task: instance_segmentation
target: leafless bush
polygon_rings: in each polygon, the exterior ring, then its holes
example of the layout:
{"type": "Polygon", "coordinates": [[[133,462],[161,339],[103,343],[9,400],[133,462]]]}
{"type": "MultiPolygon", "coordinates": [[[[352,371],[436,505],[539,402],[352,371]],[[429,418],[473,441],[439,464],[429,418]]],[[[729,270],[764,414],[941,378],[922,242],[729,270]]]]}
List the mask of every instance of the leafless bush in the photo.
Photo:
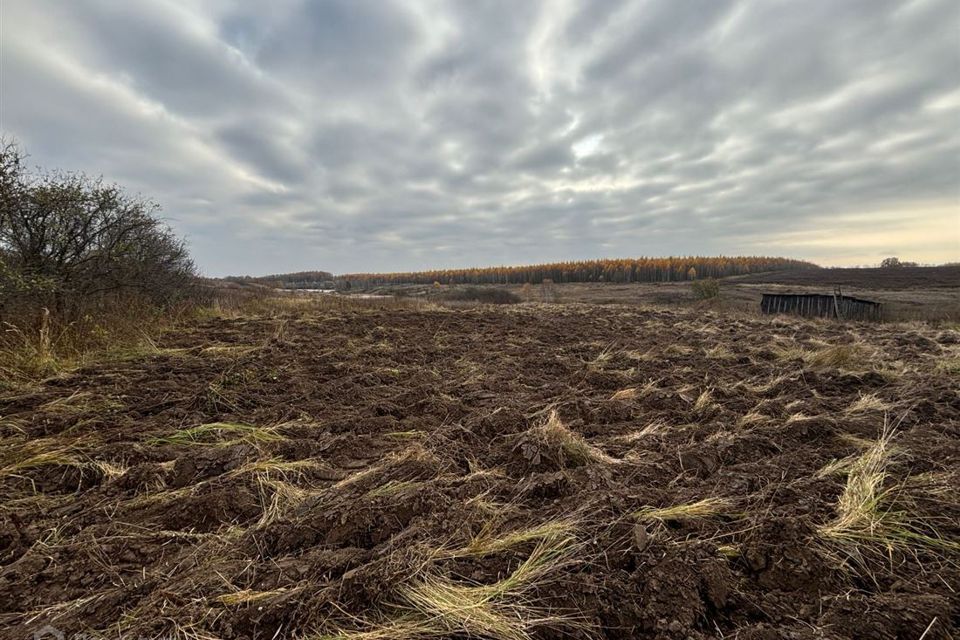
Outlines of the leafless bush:
{"type": "Polygon", "coordinates": [[[23,152],[14,143],[4,142],[0,148],[0,289],[3,293],[0,315],[4,320],[19,313],[33,314],[39,308],[47,307],[55,317],[69,323],[91,314],[104,312],[116,304],[127,305],[132,298],[161,307],[175,303],[185,296],[196,274],[185,245],[156,215],[160,207],[151,201],[127,195],[120,187],[77,173],[26,171],[23,152]]]}
{"type": "Polygon", "coordinates": [[[691,285],[691,289],[695,297],[702,300],[715,298],[719,297],[720,289],[719,284],[715,279],[709,278],[707,279],[694,281],[691,285]]]}
{"type": "MultiPolygon", "coordinates": [[[[80,173],[27,171],[24,152],[13,142],[0,141],[0,328],[0,349],[8,363],[20,358],[24,366],[11,367],[24,374],[48,372],[60,358],[77,361],[85,352],[142,340],[151,328],[187,303],[194,288],[195,270],[184,243],[157,217],[158,206],[151,201],[126,194],[120,187],[80,173]],[[31,366],[42,360],[43,367],[31,366]]],[[[4,377],[16,377],[9,370],[4,377]]]]}

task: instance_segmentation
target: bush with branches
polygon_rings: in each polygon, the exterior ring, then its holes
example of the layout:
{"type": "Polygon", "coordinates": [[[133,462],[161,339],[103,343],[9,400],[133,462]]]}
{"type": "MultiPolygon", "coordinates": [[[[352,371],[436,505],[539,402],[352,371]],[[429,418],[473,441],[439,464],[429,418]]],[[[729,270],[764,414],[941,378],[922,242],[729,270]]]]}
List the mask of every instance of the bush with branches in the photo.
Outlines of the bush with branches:
{"type": "Polygon", "coordinates": [[[720,289],[719,282],[711,278],[694,281],[691,285],[692,292],[696,298],[702,300],[711,299],[719,297],[720,289]]]}
{"type": "Polygon", "coordinates": [[[21,148],[10,142],[0,145],[0,262],[0,286],[4,287],[4,308],[0,313],[11,313],[11,307],[48,307],[55,316],[69,322],[91,312],[134,297],[144,302],[160,306],[169,305],[185,295],[195,276],[195,269],[184,243],[156,216],[160,208],[152,201],[128,195],[118,186],[78,173],[27,171],[21,148]]]}
{"type": "Polygon", "coordinates": [[[12,335],[25,347],[30,337],[43,333],[52,345],[68,345],[73,352],[81,351],[94,334],[102,340],[118,339],[120,324],[125,322],[129,333],[137,333],[153,319],[189,297],[197,275],[184,242],[158,217],[159,207],[152,201],[127,194],[121,187],[82,174],[56,171],[28,170],[22,149],[11,141],[0,142],[0,325],[5,328],[0,337],[0,348],[10,354],[12,335]]]}

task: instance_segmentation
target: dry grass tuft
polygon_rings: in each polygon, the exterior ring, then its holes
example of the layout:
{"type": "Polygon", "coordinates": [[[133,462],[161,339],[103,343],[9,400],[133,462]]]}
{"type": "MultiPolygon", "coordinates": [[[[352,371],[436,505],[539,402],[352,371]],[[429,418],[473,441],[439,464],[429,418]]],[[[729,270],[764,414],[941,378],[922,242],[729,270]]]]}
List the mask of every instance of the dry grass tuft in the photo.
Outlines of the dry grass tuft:
{"type": "Polygon", "coordinates": [[[705,349],[705,355],[708,359],[725,360],[733,359],[735,355],[725,344],[719,344],[705,349]]]}
{"type": "Polygon", "coordinates": [[[670,506],[661,508],[647,507],[633,514],[637,518],[643,521],[655,521],[663,523],[673,521],[696,520],[731,512],[733,505],[732,501],[724,498],[709,497],[695,502],[670,506]]]}
{"type": "Polygon", "coordinates": [[[72,416],[89,412],[102,413],[123,408],[122,404],[112,399],[87,392],[76,392],[68,396],[55,399],[40,406],[38,410],[49,413],[72,416]]]}
{"type": "Polygon", "coordinates": [[[274,477],[280,477],[286,480],[302,477],[305,472],[326,468],[320,463],[311,459],[288,461],[277,458],[270,458],[263,460],[259,460],[248,463],[230,472],[230,475],[241,475],[250,473],[261,475],[267,478],[274,477]]]}
{"type": "Polygon", "coordinates": [[[214,356],[237,357],[251,353],[260,349],[261,347],[254,345],[213,345],[201,349],[199,353],[203,356],[214,356]]]}
{"type": "Polygon", "coordinates": [[[127,467],[120,463],[103,460],[93,460],[88,458],[76,448],[51,438],[42,438],[15,444],[6,444],[0,459],[0,478],[16,476],[29,471],[51,466],[67,466],[76,468],[83,474],[90,472],[105,479],[116,478],[126,472],[127,467]]]}
{"type": "Polygon", "coordinates": [[[561,622],[562,618],[542,614],[529,605],[522,603],[522,596],[528,593],[538,580],[563,564],[566,560],[563,547],[545,543],[537,546],[528,558],[510,575],[491,585],[462,585],[443,577],[429,574],[402,590],[402,596],[410,610],[438,622],[443,634],[465,631],[470,635],[508,640],[528,640],[532,629],[539,626],[561,622]]]}
{"type": "Polygon", "coordinates": [[[44,438],[25,442],[18,445],[7,445],[0,457],[0,477],[18,474],[29,470],[51,465],[79,465],[80,461],[72,447],[66,446],[51,438],[44,438]]]}
{"type": "Polygon", "coordinates": [[[400,481],[390,480],[385,483],[368,491],[365,495],[370,498],[385,497],[394,496],[411,489],[419,488],[425,483],[417,481],[400,481]]]}
{"type": "Polygon", "coordinates": [[[427,432],[420,430],[410,430],[406,431],[389,432],[383,435],[386,437],[405,440],[410,439],[421,439],[427,436],[427,432]]]}
{"type": "Polygon", "coordinates": [[[787,374],[782,374],[774,377],[762,383],[753,383],[746,381],[738,382],[736,386],[741,386],[750,392],[756,394],[766,394],[775,389],[779,386],[791,380],[791,375],[787,374]]]}
{"type": "Polygon", "coordinates": [[[825,478],[837,475],[845,475],[851,470],[858,460],[858,456],[848,456],[841,458],[833,459],[816,472],[816,477],[821,478],[825,478]]]}
{"type": "Polygon", "coordinates": [[[833,369],[851,371],[861,371],[871,368],[870,364],[877,352],[860,342],[845,344],[830,345],[819,341],[811,348],[805,348],[798,346],[781,347],[775,351],[779,359],[784,361],[801,360],[809,367],[816,370],[826,370],[833,369]]]}
{"type": "Polygon", "coordinates": [[[562,466],[580,466],[592,463],[615,463],[620,462],[590,444],[581,436],[573,432],[563,424],[556,410],[551,410],[546,420],[540,424],[529,429],[526,433],[529,439],[523,446],[525,448],[535,448],[534,456],[538,456],[544,453],[558,452],[561,458],[560,462],[562,466]]]}
{"type": "Polygon", "coordinates": [[[892,408],[892,405],[882,400],[875,394],[867,394],[859,396],[859,399],[846,408],[844,412],[849,415],[874,411],[886,411],[892,408]]]}
{"type": "Polygon", "coordinates": [[[912,552],[919,548],[960,551],[960,543],[944,539],[909,512],[910,500],[906,494],[904,483],[887,486],[887,468],[892,458],[892,443],[897,430],[885,426],[880,438],[861,455],[838,466],[847,470],[847,482],[836,506],[837,518],[819,527],[820,535],[847,553],[851,558],[865,566],[864,552],[877,547],[889,552],[896,550],[912,552]]]}
{"type": "Polygon", "coordinates": [[[770,419],[769,417],[758,411],[754,408],[739,418],[737,422],[737,427],[747,427],[751,425],[763,423],[770,419]]]}
{"type": "Polygon", "coordinates": [[[613,394],[610,398],[610,400],[615,401],[625,401],[635,399],[639,394],[639,390],[636,388],[626,388],[618,391],[613,394]]]}
{"type": "Polygon", "coordinates": [[[668,356],[684,356],[691,355],[694,351],[693,347],[682,345],[676,343],[672,343],[663,350],[663,355],[668,356]]]}
{"type": "Polygon", "coordinates": [[[694,404],[693,409],[694,413],[701,416],[709,414],[719,407],[713,400],[713,395],[711,389],[706,389],[698,396],[694,404]]]}
{"type": "Polygon", "coordinates": [[[286,438],[276,432],[274,428],[255,426],[241,423],[215,422],[179,430],[169,436],[154,438],[147,440],[148,445],[187,445],[191,444],[202,445],[215,445],[226,446],[241,443],[257,444],[281,441],[286,438]],[[222,439],[230,435],[237,436],[227,440],[222,439]]]}
{"type": "Polygon", "coordinates": [[[230,606],[236,606],[249,604],[272,598],[287,593],[287,589],[281,588],[276,590],[264,591],[258,591],[249,589],[245,589],[219,596],[215,599],[221,603],[230,606]]]}
{"type": "Polygon", "coordinates": [[[948,356],[950,357],[945,357],[938,361],[936,366],[937,370],[948,375],[956,376],[960,376],[960,356],[948,356]]]}
{"type": "Polygon", "coordinates": [[[448,553],[451,557],[477,555],[485,555],[515,548],[524,544],[531,542],[567,543],[573,540],[578,521],[572,518],[560,518],[527,528],[512,531],[498,535],[493,534],[495,524],[492,520],[482,528],[479,534],[473,537],[465,548],[448,553]]]}
{"type": "Polygon", "coordinates": [[[271,479],[265,476],[261,476],[257,479],[259,487],[261,508],[261,516],[257,524],[260,528],[283,518],[290,512],[308,499],[321,494],[324,490],[311,490],[302,488],[281,480],[271,479]]]}
{"type": "Polygon", "coordinates": [[[536,629],[544,627],[575,627],[583,634],[590,634],[584,622],[575,617],[554,612],[536,605],[535,599],[538,588],[572,560],[577,548],[569,538],[541,541],[524,561],[507,576],[492,584],[467,584],[453,580],[432,570],[426,570],[398,588],[399,602],[392,607],[400,615],[373,623],[367,622],[363,630],[334,629],[331,633],[321,636],[316,640],[419,640],[455,637],[486,638],[498,640],[532,640],[536,629]]]}
{"type": "Polygon", "coordinates": [[[390,454],[377,463],[355,472],[335,484],[333,488],[340,489],[354,485],[362,481],[380,477],[385,481],[397,482],[415,480],[423,470],[437,467],[441,463],[437,456],[418,442],[415,442],[398,452],[390,454]]]}
{"type": "Polygon", "coordinates": [[[648,437],[660,434],[667,430],[669,426],[666,422],[661,419],[656,419],[643,427],[642,429],[615,437],[614,440],[627,443],[634,443],[648,437]]]}
{"type": "Polygon", "coordinates": [[[639,387],[632,387],[623,389],[616,392],[611,396],[610,400],[618,400],[623,401],[644,398],[655,392],[658,388],[660,380],[651,379],[639,387]]]}
{"type": "Polygon", "coordinates": [[[609,346],[600,351],[600,353],[592,360],[587,363],[587,369],[595,371],[602,371],[605,367],[609,365],[613,358],[614,354],[613,347],[609,346]]]}

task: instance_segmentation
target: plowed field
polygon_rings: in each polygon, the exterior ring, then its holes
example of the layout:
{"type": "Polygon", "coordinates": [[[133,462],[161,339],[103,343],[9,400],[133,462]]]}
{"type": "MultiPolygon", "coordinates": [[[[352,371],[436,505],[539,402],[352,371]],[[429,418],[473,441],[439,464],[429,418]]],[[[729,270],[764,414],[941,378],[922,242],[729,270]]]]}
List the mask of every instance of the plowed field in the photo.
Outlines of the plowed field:
{"type": "Polygon", "coordinates": [[[299,315],[209,320],[165,337],[154,353],[99,364],[0,397],[0,638],[29,638],[46,624],[69,637],[300,638],[878,638],[948,638],[960,619],[960,333],[914,325],[856,325],[617,306],[521,305],[512,307],[332,310],[299,315]]]}

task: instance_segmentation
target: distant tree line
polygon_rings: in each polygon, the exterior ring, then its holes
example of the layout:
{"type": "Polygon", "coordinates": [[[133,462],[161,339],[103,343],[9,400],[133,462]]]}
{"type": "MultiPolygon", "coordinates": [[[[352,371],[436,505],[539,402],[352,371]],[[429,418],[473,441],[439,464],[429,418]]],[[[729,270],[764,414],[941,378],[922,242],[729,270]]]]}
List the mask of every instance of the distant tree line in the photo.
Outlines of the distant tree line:
{"type": "Polygon", "coordinates": [[[890,257],[883,259],[880,266],[882,268],[916,267],[920,265],[917,262],[907,261],[902,261],[897,257],[890,257]]]}
{"type": "Polygon", "coordinates": [[[253,283],[270,286],[277,288],[298,289],[326,288],[333,286],[334,278],[332,273],[324,271],[302,271],[297,272],[254,277],[246,276],[228,276],[226,280],[242,284],[253,283]]]}
{"type": "Polygon", "coordinates": [[[338,286],[345,288],[400,284],[431,284],[435,282],[442,284],[540,284],[547,280],[558,283],[613,282],[618,283],[641,282],[666,282],[726,277],[768,271],[810,269],[819,267],[809,262],[777,257],[678,257],[586,260],[523,266],[508,266],[398,273],[347,274],[337,277],[338,286]]]}

